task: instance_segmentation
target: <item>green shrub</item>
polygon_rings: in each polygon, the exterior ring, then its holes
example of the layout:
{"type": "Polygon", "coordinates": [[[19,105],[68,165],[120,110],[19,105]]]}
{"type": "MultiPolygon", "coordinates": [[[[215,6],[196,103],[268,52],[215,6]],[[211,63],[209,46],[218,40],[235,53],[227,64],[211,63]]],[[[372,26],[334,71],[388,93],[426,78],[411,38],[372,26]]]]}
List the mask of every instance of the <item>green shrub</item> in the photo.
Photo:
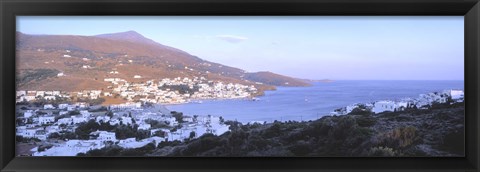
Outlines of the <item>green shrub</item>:
{"type": "Polygon", "coordinates": [[[416,134],[417,129],[416,128],[412,126],[407,126],[409,127],[399,127],[389,132],[382,135],[380,139],[380,145],[386,146],[394,148],[403,148],[407,147],[411,145],[416,141],[418,140],[418,138],[416,134]]]}
{"type": "Polygon", "coordinates": [[[357,124],[361,127],[369,127],[375,125],[377,121],[377,119],[372,117],[365,117],[361,116],[363,117],[358,117],[356,120],[357,124]]]}
{"type": "Polygon", "coordinates": [[[299,156],[304,156],[311,152],[312,151],[310,143],[307,142],[302,140],[298,140],[296,144],[288,148],[294,155],[299,156]]]}
{"type": "Polygon", "coordinates": [[[385,157],[391,157],[396,155],[396,153],[392,148],[386,147],[374,147],[370,149],[368,153],[368,156],[385,157]]]}

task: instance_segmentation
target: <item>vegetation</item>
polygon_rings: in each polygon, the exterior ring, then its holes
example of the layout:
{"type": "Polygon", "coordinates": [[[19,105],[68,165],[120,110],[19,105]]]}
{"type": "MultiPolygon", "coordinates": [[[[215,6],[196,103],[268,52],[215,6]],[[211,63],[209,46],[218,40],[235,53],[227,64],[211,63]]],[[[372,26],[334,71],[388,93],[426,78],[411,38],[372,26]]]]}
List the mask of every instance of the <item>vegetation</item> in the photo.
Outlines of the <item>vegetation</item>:
{"type": "Polygon", "coordinates": [[[175,117],[176,121],[178,121],[180,123],[184,122],[183,119],[183,113],[181,112],[171,111],[172,116],[175,117]]]}
{"type": "Polygon", "coordinates": [[[96,99],[84,98],[77,98],[77,101],[80,102],[85,102],[91,105],[99,105],[103,103],[104,101],[105,103],[105,99],[100,97],[96,99]]]}
{"type": "Polygon", "coordinates": [[[16,83],[20,86],[21,86],[28,83],[28,82],[36,80],[38,81],[46,79],[52,77],[56,77],[59,72],[58,70],[54,69],[45,69],[42,68],[38,69],[29,69],[21,70],[16,76],[16,83]]]}
{"type": "MultiPolygon", "coordinates": [[[[322,117],[318,120],[306,122],[289,121],[283,122],[276,121],[268,124],[250,124],[244,125],[235,121],[225,121],[230,127],[230,131],[218,136],[206,134],[198,138],[192,138],[196,133],[190,133],[191,138],[181,142],[162,142],[155,149],[154,145],[136,149],[123,149],[116,146],[110,146],[100,150],[93,150],[84,155],[99,156],[133,156],[137,155],[160,156],[382,156],[452,156],[464,155],[463,128],[463,107],[453,103],[452,105],[441,105],[445,108],[423,110],[419,109],[412,109],[401,112],[388,112],[374,115],[363,110],[355,111],[347,115],[322,117]]],[[[153,135],[163,136],[164,131],[159,131],[153,135]]]]}

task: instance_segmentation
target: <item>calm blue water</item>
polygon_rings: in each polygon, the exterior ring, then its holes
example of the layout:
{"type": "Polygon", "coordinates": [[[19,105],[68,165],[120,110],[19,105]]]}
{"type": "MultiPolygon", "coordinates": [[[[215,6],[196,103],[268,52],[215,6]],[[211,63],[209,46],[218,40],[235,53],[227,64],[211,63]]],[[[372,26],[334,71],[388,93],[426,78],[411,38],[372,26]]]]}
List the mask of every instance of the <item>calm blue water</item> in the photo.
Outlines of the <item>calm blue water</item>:
{"type": "Polygon", "coordinates": [[[334,110],[355,103],[366,103],[381,100],[397,100],[403,98],[417,98],[419,94],[450,89],[464,89],[464,81],[336,81],[328,83],[319,82],[310,87],[278,87],[276,91],[267,91],[265,95],[260,97],[260,101],[254,101],[241,99],[233,100],[214,100],[204,101],[200,104],[196,103],[192,103],[177,105],[171,105],[165,106],[170,110],[182,112],[187,115],[209,115],[222,116],[227,120],[237,120],[244,123],[254,121],[264,121],[271,122],[274,120],[279,120],[283,121],[290,120],[312,120],[328,114],[334,110]]]}

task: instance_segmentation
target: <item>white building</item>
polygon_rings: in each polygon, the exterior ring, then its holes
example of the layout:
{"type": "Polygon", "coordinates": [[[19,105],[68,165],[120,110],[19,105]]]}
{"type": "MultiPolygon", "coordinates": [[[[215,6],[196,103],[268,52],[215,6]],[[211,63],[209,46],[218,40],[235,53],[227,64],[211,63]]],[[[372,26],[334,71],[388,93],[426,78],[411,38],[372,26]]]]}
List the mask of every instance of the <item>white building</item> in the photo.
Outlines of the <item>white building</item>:
{"type": "Polygon", "coordinates": [[[149,130],[151,127],[151,125],[149,124],[141,124],[138,126],[138,130],[149,130]]]}
{"type": "Polygon", "coordinates": [[[106,123],[110,121],[110,117],[108,116],[97,116],[96,118],[96,122],[99,123],[104,122],[102,123],[106,123]]]}
{"type": "Polygon", "coordinates": [[[58,107],[60,109],[66,109],[68,106],[68,104],[59,104],[58,107]]]}
{"type": "Polygon", "coordinates": [[[114,132],[100,131],[97,130],[97,131],[90,133],[90,135],[97,136],[97,140],[104,141],[116,141],[116,137],[114,132]]]}
{"type": "Polygon", "coordinates": [[[35,156],[75,156],[79,153],[85,153],[88,151],[96,149],[100,149],[104,147],[106,145],[101,142],[103,141],[93,140],[69,140],[64,144],[56,146],[41,152],[36,152],[32,155],[35,156]]]}
{"type": "Polygon", "coordinates": [[[44,96],[44,99],[47,100],[54,100],[57,98],[54,96],[48,95],[50,96],[44,96]]]}
{"type": "Polygon", "coordinates": [[[24,96],[27,94],[26,91],[17,91],[16,94],[17,97],[24,96]]]}
{"type": "Polygon", "coordinates": [[[457,100],[462,99],[464,98],[464,94],[463,90],[451,90],[450,89],[449,94],[453,100],[457,100]]]}
{"type": "Polygon", "coordinates": [[[57,124],[63,124],[68,125],[72,123],[73,121],[73,119],[71,118],[60,118],[62,119],[58,119],[57,124]]]}
{"type": "Polygon", "coordinates": [[[75,125],[76,124],[84,122],[87,122],[87,118],[86,118],[82,116],[72,116],[71,119],[72,117],[72,121],[75,125]]]}
{"type": "Polygon", "coordinates": [[[55,107],[51,104],[45,104],[43,108],[44,109],[55,109],[55,107]]]}
{"type": "Polygon", "coordinates": [[[67,111],[72,111],[76,110],[77,107],[74,105],[67,105],[67,111]]]}
{"type": "Polygon", "coordinates": [[[53,116],[40,116],[39,119],[39,124],[43,125],[44,124],[54,123],[55,121],[55,117],[53,116]]]}
{"type": "Polygon", "coordinates": [[[31,110],[26,110],[28,111],[24,112],[24,118],[29,118],[35,114],[35,112],[31,110]]]}
{"type": "Polygon", "coordinates": [[[89,112],[86,110],[81,110],[80,113],[82,116],[83,117],[85,117],[86,118],[91,116],[90,112],[89,112]]]}
{"type": "Polygon", "coordinates": [[[374,103],[374,106],[372,110],[375,113],[379,113],[387,111],[394,112],[397,107],[396,108],[396,103],[393,101],[378,101],[374,103]]]}
{"type": "Polygon", "coordinates": [[[133,122],[131,117],[122,117],[121,120],[124,125],[128,125],[128,124],[132,125],[133,122]]]}

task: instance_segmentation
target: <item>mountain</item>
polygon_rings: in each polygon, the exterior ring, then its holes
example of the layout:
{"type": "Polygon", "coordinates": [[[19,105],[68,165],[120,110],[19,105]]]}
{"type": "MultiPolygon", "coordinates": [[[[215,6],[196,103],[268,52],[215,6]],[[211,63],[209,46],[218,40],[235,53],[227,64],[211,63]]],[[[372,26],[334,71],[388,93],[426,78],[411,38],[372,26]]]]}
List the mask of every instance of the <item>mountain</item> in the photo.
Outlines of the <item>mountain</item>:
{"type": "Polygon", "coordinates": [[[158,43],[152,40],[147,38],[140,34],[134,31],[126,31],[128,32],[113,33],[107,34],[95,35],[95,37],[102,38],[104,38],[114,40],[127,41],[136,43],[140,43],[154,45],[159,45],[158,43]]]}
{"type": "Polygon", "coordinates": [[[274,89],[274,86],[307,86],[308,83],[297,79],[268,72],[247,73],[243,70],[204,60],[178,49],[155,42],[134,31],[128,31],[119,33],[105,34],[93,36],[61,35],[30,35],[17,32],[17,56],[16,60],[17,70],[17,88],[24,90],[50,90],[77,91],[91,89],[106,89],[110,83],[104,82],[104,78],[123,78],[130,82],[142,82],[153,79],[157,80],[165,78],[186,77],[204,77],[211,80],[254,85],[261,90],[274,89]],[[62,73],[66,76],[57,77],[55,73],[62,73]],[[142,78],[133,78],[134,75],[140,75],[142,78]],[[112,74],[111,71],[118,71],[118,74],[112,74]]]}

